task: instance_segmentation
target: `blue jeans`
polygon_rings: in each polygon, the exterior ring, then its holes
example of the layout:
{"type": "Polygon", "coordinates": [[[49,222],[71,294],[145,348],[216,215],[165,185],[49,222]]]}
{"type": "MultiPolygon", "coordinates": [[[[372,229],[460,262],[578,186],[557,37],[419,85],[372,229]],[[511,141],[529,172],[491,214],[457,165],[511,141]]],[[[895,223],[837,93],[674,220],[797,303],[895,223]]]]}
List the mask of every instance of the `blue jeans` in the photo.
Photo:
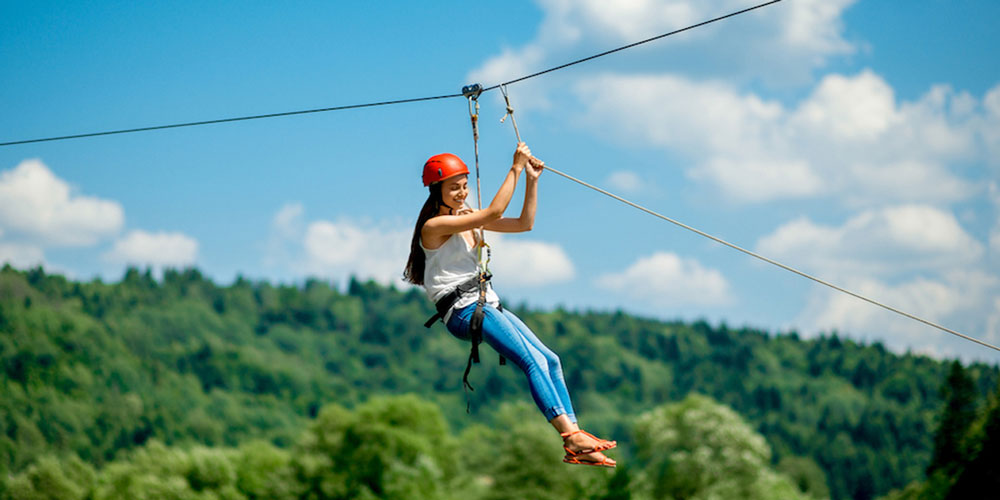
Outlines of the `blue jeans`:
{"type": "MultiPolygon", "coordinates": [[[[501,311],[487,304],[484,308],[483,331],[483,340],[499,353],[519,367],[526,374],[532,396],[536,404],[548,421],[564,413],[573,423],[577,421],[565,383],[559,357],[543,344],[537,337],[516,315],[506,310],[501,311]]],[[[453,311],[446,327],[452,334],[461,340],[469,340],[468,327],[477,304],[473,304],[453,311]]]]}

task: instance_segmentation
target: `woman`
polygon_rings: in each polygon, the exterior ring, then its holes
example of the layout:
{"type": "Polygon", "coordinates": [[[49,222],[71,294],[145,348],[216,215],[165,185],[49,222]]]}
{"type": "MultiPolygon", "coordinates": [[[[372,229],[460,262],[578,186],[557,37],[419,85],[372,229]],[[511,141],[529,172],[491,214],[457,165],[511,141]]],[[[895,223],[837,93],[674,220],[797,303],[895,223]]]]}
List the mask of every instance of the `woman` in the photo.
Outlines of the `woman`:
{"type": "MultiPolygon", "coordinates": [[[[520,143],[515,152],[511,168],[490,205],[483,210],[473,210],[464,204],[468,194],[468,168],[456,155],[444,154],[433,156],[424,164],[423,181],[429,192],[415,226],[405,277],[411,283],[424,286],[430,298],[443,310],[444,322],[451,333],[460,339],[469,340],[469,329],[480,298],[478,251],[481,242],[476,229],[503,232],[522,232],[532,230],[537,201],[537,181],[545,165],[533,157],[525,143],[520,143]],[[519,218],[502,217],[513,195],[518,178],[527,169],[526,191],[522,211],[519,218]],[[440,306],[449,295],[451,300],[440,306]]],[[[535,403],[563,439],[567,463],[614,467],[616,462],[600,452],[616,447],[616,442],[599,439],[579,428],[564,380],[559,359],[522,321],[509,311],[499,307],[499,299],[487,281],[483,298],[481,335],[484,341],[523,370],[527,377],[535,403]]]]}

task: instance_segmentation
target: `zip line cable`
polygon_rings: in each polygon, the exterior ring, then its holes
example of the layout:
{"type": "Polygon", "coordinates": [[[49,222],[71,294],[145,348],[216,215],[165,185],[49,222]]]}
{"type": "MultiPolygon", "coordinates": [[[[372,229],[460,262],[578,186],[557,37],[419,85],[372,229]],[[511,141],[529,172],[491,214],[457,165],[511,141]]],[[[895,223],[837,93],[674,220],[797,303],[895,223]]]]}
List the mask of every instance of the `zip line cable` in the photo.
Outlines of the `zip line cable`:
{"type": "MultiPolygon", "coordinates": [[[[1000,348],[991,344],[914,315],[838,286],[772,259],[751,251],[654,211],[560,171],[546,164],[544,168],[562,177],[603,194],[644,212],[750,256],[788,271],[843,293],[945,332],[1000,352],[1000,348]]],[[[501,120],[501,124],[509,116],[519,144],[521,139],[505,84],[500,86],[506,105],[506,113],[501,120]]]]}
{"type": "MultiPolygon", "coordinates": [[[[45,142],[150,131],[243,121],[354,109],[463,97],[462,93],[394,100],[321,108],[227,118],[134,128],[42,138],[4,142],[0,143],[0,147],[45,142]]],[[[532,78],[607,55],[670,36],[745,13],[780,2],[782,0],[772,0],[767,2],[666,33],[557,66],[483,89],[484,92],[532,78]]]]}
{"type": "Polygon", "coordinates": [[[316,113],[347,110],[381,106],[443,99],[457,97],[462,97],[461,93],[454,94],[395,100],[312,109],[237,117],[200,121],[117,130],[53,137],[16,141],[0,143],[0,147],[24,144],[82,138],[158,130],[224,123],[316,113]]]}
{"type": "Polygon", "coordinates": [[[780,2],[782,0],[772,0],[761,4],[695,24],[670,32],[662,34],[597,54],[580,59],[554,67],[499,84],[484,89],[484,92],[496,89],[500,87],[516,83],[548,73],[614,53],[680,33],[745,13],[780,2]]]}

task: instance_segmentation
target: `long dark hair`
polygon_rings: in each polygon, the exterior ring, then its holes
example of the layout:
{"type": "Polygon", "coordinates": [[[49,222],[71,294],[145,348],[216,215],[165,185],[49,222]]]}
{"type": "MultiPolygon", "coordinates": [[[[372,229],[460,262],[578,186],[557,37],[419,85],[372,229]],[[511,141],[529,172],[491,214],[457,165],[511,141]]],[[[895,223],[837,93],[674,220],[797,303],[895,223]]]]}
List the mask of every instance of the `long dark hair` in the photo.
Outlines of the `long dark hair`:
{"type": "Polygon", "coordinates": [[[439,214],[440,208],[444,205],[442,195],[442,182],[434,182],[429,187],[429,195],[422,208],[416,222],[411,242],[411,248],[409,256],[404,272],[404,280],[416,285],[424,286],[425,254],[420,244],[421,231],[424,224],[430,219],[439,214]]]}

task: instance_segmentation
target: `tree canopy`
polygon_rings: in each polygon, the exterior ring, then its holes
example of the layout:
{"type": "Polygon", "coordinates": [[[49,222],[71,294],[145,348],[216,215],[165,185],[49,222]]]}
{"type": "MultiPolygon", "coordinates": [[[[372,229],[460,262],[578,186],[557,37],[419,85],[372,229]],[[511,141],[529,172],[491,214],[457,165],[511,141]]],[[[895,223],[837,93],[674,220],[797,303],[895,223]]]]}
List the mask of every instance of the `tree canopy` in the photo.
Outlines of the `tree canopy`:
{"type": "MultiPolygon", "coordinates": [[[[141,453],[213,453],[253,446],[259,451],[246,465],[285,471],[299,457],[305,428],[330,418],[325,412],[353,415],[386,396],[411,395],[413,408],[439,413],[449,436],[504,427],[510,419],[537,419],[540,426],[523,437],[543,439],[544,419],[530,411],[516,418],[505,407],[528,400],[525,379],[516,369],[487,360],[473,369],[472,415],[466,415],[461,375],[469,351],[439,325],[427,330],[421,324],[434,311],[422,293],[353,280],[341,286],[314,279],[292,286],[238,279],[228,286],[217,285],[194,269],[166,271],[160,280],[147,271],[130,269],[119,283],[77,282],[39,270],[20,271],[5,266],[0,277],[0,478],[49,482],[55,457],[79,457],[79,474],[98,473],[103,477],[141,453]]],[[[950,396],[939,389],[953,365],[915,354],[892,354],[879,344],[861,344],[834,333],[806,340],[794,332],[770,333],[747,327],[644,319],[617,312],[514,309],[560,355],[575,405],[586,429],[624,441],[616,456],[625,464],[640,460],[640,439],[628,442],[642,415],[697,393],[734,412],[769,449],[762,463],[804,492],[835,498],[872,498],[923,480],[936,446],[934,438],[950,396]]],[[[507,464],[514,479],[527,452],[501,435],[496,446],[467,450],[464,437],[455,454],[470,454],[489,464],[507,464]]],[[[400,452],[423,457],[420,442],[344,417],[352,436],[385,438],[400,452]]],[[[999,378],[997,366],[975,364],[962,367],[977,402],[993,391],[999,378]]],[[[445,461],[398,471],[416,477],[450,477],[445,461]]],[[[647,484],[639,470],[628,466],[611,475],[620,484],[647,484]]],[[[243,477],[236,455],[226,455],[235,469],[237,489],[246,492],[261,473],[243,477]]],[[[595,491],[582,479],[554,488],[559,491],[595,491]]],[[[965,439],[963,453],[978,453],[978,442],[965,439]]],[[[467,484],[484,486],[489,473],[467,484]]],[[[988,428],[977,412],[973,427],[988,428]]],[[[357,463],[380,463],[358,454],[357,463]]],[[[627,490],[607,490],[610,499],[627,490]]],[[[554,473],[537,477],[543,486],[554,473]]],[[[529,487],[534,480],[511,480],[529,487]]],[[[366,448],[342,450],[349,456],[366,448]]],[[[436,450],[450,441],[433,441],[436,450]]]]}

